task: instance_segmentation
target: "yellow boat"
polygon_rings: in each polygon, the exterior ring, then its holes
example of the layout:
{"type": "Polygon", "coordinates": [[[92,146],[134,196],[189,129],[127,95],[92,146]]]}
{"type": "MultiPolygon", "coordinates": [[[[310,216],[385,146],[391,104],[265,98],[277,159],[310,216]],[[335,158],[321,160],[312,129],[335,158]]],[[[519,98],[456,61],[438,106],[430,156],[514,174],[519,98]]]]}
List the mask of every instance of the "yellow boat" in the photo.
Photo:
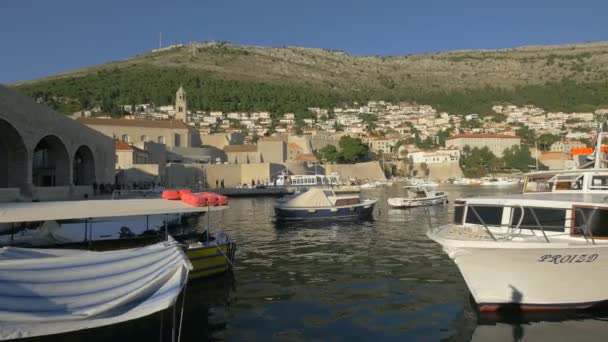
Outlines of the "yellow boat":
{"type": "Polygon", "coordinates": [[[195,240],[191,239],[183,239],[178,236],[175,238],[186,244],[185,251],[194,268],[189,272],[189,280],[206,277],[223,273],[232,269],[234,265],[235,254],[236,250],[236,242],[223,233],[219,233],[206,239],[206,234],[197,234],[195,240]]]}

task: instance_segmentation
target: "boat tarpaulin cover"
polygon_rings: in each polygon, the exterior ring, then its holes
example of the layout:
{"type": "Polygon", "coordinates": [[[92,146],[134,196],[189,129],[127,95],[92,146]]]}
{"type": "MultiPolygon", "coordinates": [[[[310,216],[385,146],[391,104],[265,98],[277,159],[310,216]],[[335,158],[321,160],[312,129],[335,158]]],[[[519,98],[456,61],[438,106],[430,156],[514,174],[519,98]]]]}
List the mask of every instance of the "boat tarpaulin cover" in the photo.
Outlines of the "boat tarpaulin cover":
{"type": "Polygon", "coordinates": [[[38,202],[10,203],[0,203],[0,223],[25,222],[55,220],[64,220],[109,217],[118,217],[144,215],[155,215],[179,213],[190,213],[223,210],[228,206],[208,207],[197,207],[189,205],[181,201],[173,201],[161,199],[125,199],[123,200],[95,200],[73,201],[38,202]]]}
{"type": "Polygon", "coordinates": [[[322,189],[316,188],[312,188],[307,191],[286,202],[284,205],[285,207],[302,208],[309,208],[328,207],[333,205],[322,189]]]}
{"type": "Polygon", "coordinates": [[[192,266],[179,246],[172,238],[167,241],[144,247],[124,250],[102,252],[62,249],[35,249],[8,247],[0,249],[0,340],[55,334],[97,327],[135,319],[163,310],[173,305],[187,280],[188,273],[192,266]]]}

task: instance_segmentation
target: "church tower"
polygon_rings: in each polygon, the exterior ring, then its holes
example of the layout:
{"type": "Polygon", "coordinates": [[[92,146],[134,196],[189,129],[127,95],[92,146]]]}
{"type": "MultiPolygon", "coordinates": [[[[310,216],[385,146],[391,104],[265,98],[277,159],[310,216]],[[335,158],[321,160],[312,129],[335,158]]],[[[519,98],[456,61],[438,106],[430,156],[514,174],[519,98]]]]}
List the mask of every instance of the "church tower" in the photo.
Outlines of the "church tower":
{"type": "Polygon", "coordinates": [[[180,84],[180,87],[176,93],[175,107],[176,115],[175,113],[176,120],[180,120],[186,123],[188,122],[187,111],[187,98],[186,93],[182,86],[180,84]]]}

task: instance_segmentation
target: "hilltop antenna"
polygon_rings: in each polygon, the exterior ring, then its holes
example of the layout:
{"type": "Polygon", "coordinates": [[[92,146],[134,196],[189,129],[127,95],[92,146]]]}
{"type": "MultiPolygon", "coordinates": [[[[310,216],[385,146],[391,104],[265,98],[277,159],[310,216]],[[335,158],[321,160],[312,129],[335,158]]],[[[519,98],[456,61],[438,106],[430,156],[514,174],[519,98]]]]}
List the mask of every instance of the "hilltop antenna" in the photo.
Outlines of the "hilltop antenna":
{"type": "Polygon", "coordinates": [[[159,32],[159,49],[163,48],[162,47],[162,32],[159,32]]]}

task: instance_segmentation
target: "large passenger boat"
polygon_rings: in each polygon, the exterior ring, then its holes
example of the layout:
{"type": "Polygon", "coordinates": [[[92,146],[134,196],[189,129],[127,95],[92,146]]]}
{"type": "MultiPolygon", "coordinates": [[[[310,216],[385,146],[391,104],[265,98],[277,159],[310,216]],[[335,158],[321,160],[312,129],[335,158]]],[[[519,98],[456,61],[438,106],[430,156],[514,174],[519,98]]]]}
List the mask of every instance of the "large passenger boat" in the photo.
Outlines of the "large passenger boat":
{"type": "Polygon", "coordinates": [[[459,268],[474,299],[482,311],[490,311],[502,308],[515,308],[519,310],[578,308],[588,308],[608,302],[608,278],[605,274],[608,269],[608,171],[601,144],[603,134],[598,134],[597,145],[591,161],[579,169],[537,172],[525,175],[522,194],[490,197],[464,198],[456,201],[454,223],[439,227],[431,226],[427,235],[439,244],[459,268]]]}

